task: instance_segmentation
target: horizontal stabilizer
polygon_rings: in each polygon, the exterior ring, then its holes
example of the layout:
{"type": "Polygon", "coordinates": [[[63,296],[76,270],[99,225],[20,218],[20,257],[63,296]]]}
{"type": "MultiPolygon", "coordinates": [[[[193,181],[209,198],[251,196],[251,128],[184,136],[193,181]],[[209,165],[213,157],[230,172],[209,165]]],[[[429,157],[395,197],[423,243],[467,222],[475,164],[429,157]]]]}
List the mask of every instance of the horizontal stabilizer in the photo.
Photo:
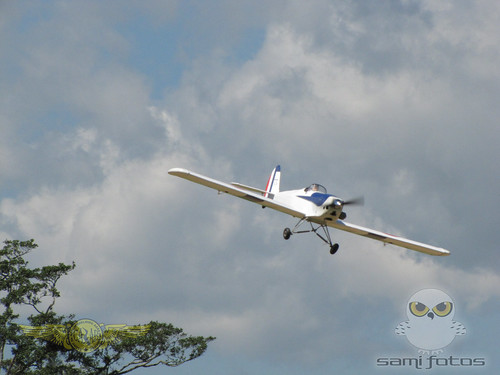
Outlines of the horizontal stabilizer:
{"type": "Polygon", "coordinates": [[[265,196],[267,192],[264,190],[253,187],[238,183],[234,182],[232,182],[231,185],[246,190],[263,195],[264,196],[265,196]]]}

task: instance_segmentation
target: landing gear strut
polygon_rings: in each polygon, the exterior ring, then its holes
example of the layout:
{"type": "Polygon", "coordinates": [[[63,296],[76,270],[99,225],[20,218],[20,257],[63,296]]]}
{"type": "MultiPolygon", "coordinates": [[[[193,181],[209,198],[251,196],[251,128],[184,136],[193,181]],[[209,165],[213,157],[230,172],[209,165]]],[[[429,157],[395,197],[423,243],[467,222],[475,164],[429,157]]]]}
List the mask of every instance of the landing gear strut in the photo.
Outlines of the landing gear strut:
{"type": "Polygon", "coordinates": [[[316,224],[316,227],[312,222],[308,221],[312,229],[304,230],[298,230],[301,224],[308,220],[304,219],[306,218],[302,218],[296,225],[292,230],[288,227],[284,229],[283,233],[283,237],[286,241],[290,238],[292,234],[308,233],[313,232],[321,239],[330,246],[330,254],[334,254],[338,251],[339,247],[339,243],[333,243],[330,236],[328,228],[325,224],[316,224]],[[323,235],[317,232],[321,228],[323,231],[323,235]]]}

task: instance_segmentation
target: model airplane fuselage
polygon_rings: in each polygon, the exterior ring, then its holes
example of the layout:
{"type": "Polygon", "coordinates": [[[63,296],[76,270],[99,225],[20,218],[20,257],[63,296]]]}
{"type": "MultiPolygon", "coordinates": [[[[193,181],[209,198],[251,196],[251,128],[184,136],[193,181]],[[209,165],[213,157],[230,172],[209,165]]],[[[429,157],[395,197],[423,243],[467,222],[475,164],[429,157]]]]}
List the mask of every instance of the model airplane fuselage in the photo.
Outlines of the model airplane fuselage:
{"type": "Polygon", "coordinates": [[[321,185],[315,183],[304,189],[293,190],[275,194],[274,199],[278,202],[294,207],[299,211],[312,220],[322,222],[325,220],[333,220],[333,218],[339,218],[342,213],[343,203],[338,197],[326,193],[326,189],[321,185]]]}
{"type": "Polygon", "coordinates": [[[237,183],[226,183],[180,168],[171,168],[168,173],[214,189],[258,204],[264,207],[268,207],[301,219],[293,229],[286,228],[283,232],[283,237],[288,240],[292,234],[309,232],[313,232],[324,241],[330,245],[330,251],[333,255],[338,249],[340,245],[332,243],[328,227],[332,227],[359,235],[432,255],[449,255],[449,251],[442,248],[436,247],[345,222],[346,214],[343,210],[346,205],[360,203],[361,199],[345,201],[334,195],[328,193],[322,185],[313,184],[306,188],[286,191],[280,191],[281,170],[279,164],[272,172],[267,183],[265,190],[237,183]],[[305,221],[311,225],[309,230],[298,230],[305,221]],[[323,235],[318,232],[321,228],[323,235]]]}

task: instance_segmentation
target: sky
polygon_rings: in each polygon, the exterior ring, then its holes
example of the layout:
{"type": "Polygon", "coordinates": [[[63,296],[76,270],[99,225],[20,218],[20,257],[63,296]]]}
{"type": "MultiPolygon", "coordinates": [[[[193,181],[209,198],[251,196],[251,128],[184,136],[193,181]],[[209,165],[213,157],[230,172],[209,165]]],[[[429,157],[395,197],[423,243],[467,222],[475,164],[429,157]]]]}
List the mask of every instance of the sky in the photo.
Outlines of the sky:
{"type": "Polygon", "coordinates": [[[44,265],[75,261],[77,268],[59,283],[61,294],[55,311],[110,324],[142,324],[154,320],[173,323],[192,335],[217,336],[203,356],[176,369],[157,368],[134,372],[138,374],[271,374],[448,373],[493,374],[499,370],[498,345],[500,334],[499,171],[500,7],[498,1],[326,1],[197,1],[78,0],[72,1],[0,1],[0,236],[4,239],[35,239],[40,247],[30,255],[30,265],[44,265]],[[312,235],[297,235],[284,242],[282,228],[295,226],[294,218],[168,175],[169,168],[183,167],[220,180],[264,188],[271,170],[281,164],[281,189],[296,189],[317,181],[344,199],[365,195],[365,206],[349,208],[347,221],[450,249],[449,257],[432,257],[350,234],[331,231],[341,250],[331,257],[328,247],[312,235]],[[463,359],[461,367],[442,364],[426,371],[409,366],[380,366],[380,358],[419,358],[417,348],[393,329],[407,318],[407,302],[415,292],[429,288],[443,290],[454,300],[455,319],[464,325],[468,333],[456,337],[440,356],[463,359]],[[467,359],[484,358],[484,366],[467,366],[467,359]]]}

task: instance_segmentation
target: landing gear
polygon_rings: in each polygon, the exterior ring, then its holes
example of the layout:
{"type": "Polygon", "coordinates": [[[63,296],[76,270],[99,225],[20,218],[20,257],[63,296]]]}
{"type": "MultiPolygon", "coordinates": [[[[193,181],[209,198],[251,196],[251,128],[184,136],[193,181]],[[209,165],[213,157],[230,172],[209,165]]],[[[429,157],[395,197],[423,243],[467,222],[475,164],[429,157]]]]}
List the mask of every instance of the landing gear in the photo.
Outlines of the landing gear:
{"type": "Polygon", "coordinates": [[[309,221],[311,229],[305,230],[297,230],[300,226],[303,223],[308,220],[306,218],[302,218],[296,225],[292,230],[289,228],[285,228],[283,232],[283,237],[286,241],[290,238],[292,234],[306,233],[313,232],[321,239],[330,246],[330,254],[335,254],[339,248],[339,244],[332,242],[329,232],[328,227],[324,224],[314,224],[309,221]],[[323,235],[317,232],[321,228],[323,231],[323,235]]]}

